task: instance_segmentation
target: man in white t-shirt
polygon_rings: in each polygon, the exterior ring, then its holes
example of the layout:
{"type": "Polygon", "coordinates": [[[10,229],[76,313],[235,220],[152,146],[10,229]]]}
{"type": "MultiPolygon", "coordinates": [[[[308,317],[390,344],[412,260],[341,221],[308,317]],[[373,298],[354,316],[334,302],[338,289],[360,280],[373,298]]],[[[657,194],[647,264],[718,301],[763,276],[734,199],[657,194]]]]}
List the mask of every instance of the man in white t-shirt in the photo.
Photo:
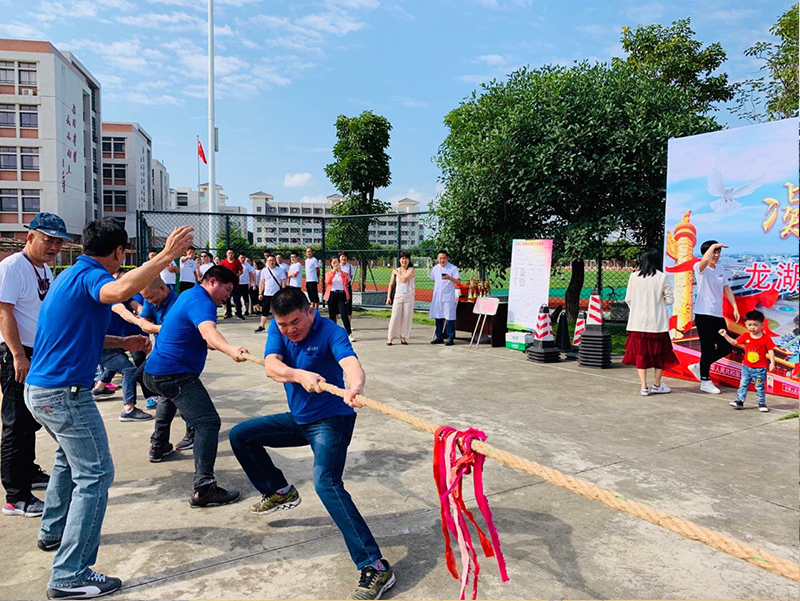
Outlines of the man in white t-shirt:
{"type": "Polygon", "coordinates": [[[251,292],[255,283],[255,269],[249,259],[244,254],[240,254],[238,258],[242,266],[243,270],[239,277],[239,286],[242,298],[245,316],[250,315],[253,311],[253,305],[251,292]]]}
{"type": "Polygon", "coordinates": [[[211,254],[206,251],[202,251],[200,257],[201,262],[198,268],[199,274],[200,275],[199,279],[202,280],[202,276],[213,266],[214,266],[214,262],[211,254]]]}
{"type": "Polygon", "coordinates": [[[318,259],[314,256],[313,251],[310,247],[306,249],[305,271],[306,277],[306,290],[312,309],[318,309],[319,305],[319,287],[321,264],[318,259]]]}
{"type": "Polygon", "coordinates": [[[281,253],[276,253],[275,256],[276,262],[278,267],[283,270],[284,274],[284,278],[288,281],[289,265],[283,261],[284,259],[281,253]]]}
{"type": "Polygon", "coordinates": [[[193,287],[198,280],[198,267],[194,248],[189,248],[184,256],[180,258],[180,280],[179,289],[181,293],[193,287]]]}
{"type": "Polygon", "coordinates": [[[260,276],[259,291],[259,300],[261,304],[261,317],[259,327],[254,330],[256,333],[265,331],[265,326],[267,322],[270,311],[271,298],[282,288],[286,286],[286,280],[283,269],[279,268],[275,256],[268,256],[266,266],[262,271],[260,276]]]}
{"type": "Polygon", "coordinates": [[[696,298],[694,304],[694,321],[701,347],[700,362],[688,366],[689,371],[700,381],[700,391],[719,395],[719,390],[710,379],[710,371],[711,365],[731,352],[732,346],[718,333],[722,329],[727,329],[727,324],[723,314],[723,295],[732,306],[734,319],[738,322],[740,317],[735,298],[730,285],[730,278],[725,269],[719,262],[722,248],[727,248],[713,239],[701,244],[702,259],[693,268],[696,285],[696,298]]]}
{"type": "Polygon", "coordinates": [[[64,240],[71,240],[62,218],[50,213],[38,213],[30,223],[25,246],[22,252],[11,255],[0,263],[0,385],[2,389],[2,442],[0,446],[0,470],[6,494],[3,514],[38,518],[43,513],[44,503],[32,494],[32,489],[46,489],[50,477],[35,463],[36,432],[42,427],[34,419],[24,402],[24,383],[29,369],[40,310],[53,278],[48,262],[53,261],[61,250],[64,240]]]}
{"type": "Polygon", "coordinates": [[[437,256],[437,263],[430,272],[430,277],[434,282],[434,287],[430,309],[429,316],[435,319],[435,337],[430,344],[439,344],[443,343],[447,346],[453,346],[455,335],[456,305],[455,286],[461,283],[460,274],[457,267],[449,263],[449,254],[445,251],[440,251],[437,256]],[[444,338],[445,332],[447,337],[446,342],[444,338]]]}
{"type": "MultiPolygon", "coordinates": [[[[160,274],[160,277],[170,290],[175,291],[176,277],[180,270],[173,260],[160,274]]],[[[151,251],[148,256],[151,259],[157,255],[156,251],[151,251]]]]}
{"type": "Polygon", "coordinates": [[[290,262],[289,269],[287,273],[288,281],[288,286],[290,287],[302,289],[303,269],[303,264],[301,263],[297,252],[292,252],[290,255],[290,262]]]}

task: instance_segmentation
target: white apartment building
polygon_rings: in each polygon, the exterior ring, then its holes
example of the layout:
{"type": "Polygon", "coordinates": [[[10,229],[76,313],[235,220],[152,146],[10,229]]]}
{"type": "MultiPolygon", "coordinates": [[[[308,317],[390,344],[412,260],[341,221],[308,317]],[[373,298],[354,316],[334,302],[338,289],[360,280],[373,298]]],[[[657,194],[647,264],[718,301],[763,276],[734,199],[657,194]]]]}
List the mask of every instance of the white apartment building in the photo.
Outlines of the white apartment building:
{"type": "Polygon", "coordinates": [[[99,180],[99,147],[98,128],[101,122],[101,85],[73,54],[61,52],[48,42],[22,40],[0,39],[0,236],[21,239],[25,238],[27,231],[24,227],[39,211],[56,213],[63,218],[70,234],[79,242],[85,222],[100,216],[102,184],[99,180]]]}
{"type": "MultiPolygon", "coordinates": [[[[317,245],[322,244],[322,222],[319,217],[333,217],[333,206],[343,199],[340,194],[332,194],[323,201],[275,201],[273,195],[260,191],[249,195],[253,205],[253,243],[260,246],[274,247],[317,245]]],[[[419,202],[405,197],[387,212],[385,217],[379,217],[369,228],[370,242],[388,246],[398,246],[398,214],[413,213],[418,209],[419,202]]],[[[400,218],[400,232],[399,245],[405,247],[418,246],[424,239],[424,227],[420,222],[418,214],[400,218]]]]}
{"type": "Polygon", "coordinates": [[[125,227],[130,238],[136,238],[136,210],[152,210],[153,197],[152,188],[152,137],[137,123],[102,122],[102,151],[103,215],[124,219],[125,227]]]}
{"type": "Polygon", "coordinates": [[[170,182],[168,172],[163,162],[153,158],[151,165],[151,186],[152,200],[151,204],[152,210],[160,211],[168,209],[170,201],[170,182]]]}

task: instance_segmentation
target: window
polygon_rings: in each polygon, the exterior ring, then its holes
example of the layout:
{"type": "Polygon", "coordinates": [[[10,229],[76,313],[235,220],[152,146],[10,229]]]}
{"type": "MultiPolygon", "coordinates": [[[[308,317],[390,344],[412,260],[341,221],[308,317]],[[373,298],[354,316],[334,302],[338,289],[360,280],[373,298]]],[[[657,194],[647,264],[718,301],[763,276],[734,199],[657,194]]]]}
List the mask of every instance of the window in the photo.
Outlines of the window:
{"type": "Polygon", "coordinates": [[[13,105],[2,104],[0,107],[0,127],[13,127],[16,125],[15,112],[15,106],[13,105]]]}
{"type": "Polygon", "coordinates": [[[121,165],[113,165],[113,178],[115,184],[124,184],[126,179],[127,166],[123,164],[121,165]]]}
{"type": "Polygon", "coordinates": [[[0,189],[0,211],[5,212],[18,212],[18,189],[0,189]]]}
{"type": "Polygon", "coordinates": [[[37,85],[37,80],[36,63],[21,63],[19,65],[19,81],[20,85],[37,85]]]}
{"type": "Polygon", "coordinates": [[[0,147],[0,169],[13,170],[17,170],[17,151],[16,147],[0,147]]]}
{"type": "Polygon", "coordinates": [[[177,193],[176,198],[177,202],[177,206],[185,207],[188,206],[188,194],[186,193],[177,193]]]}
{"type": "Polygon", "coordinates": [[[288,208],[286,207],[280,207],[279,209],[279,213],[286,213],[288,212],[288,208]]]}
{"type": "Polygon", "coordinates": [[[33,212],[38,213],[40,210],[40,190],[22,190],[22,208],[23,212],[33,212]]]}
{"type": "Polygon", "coordinates": [[[113,154],[120,154],[124,155],[125,151],[125,140],[113,140],[113,154]]]}
{"type": "Polygon", "coordinates": [[[112,149],[112,143],[110,139],[108,138],[103,138],[102,143],[102,152],[107,153],[111,153],[112,149]]]}
{"type": "Polygon", "coordinates": [[[39,148],[22,147],[20,149],[21,157],[21,169],[28,171],[39,171],[39,148]]]}
{"type": "Polygon", "coordinates": [[[123,190],[103,190],[103,196],[104,212],[125,212],[127,209],[127,191],[123,190]]]}
{"type": "Polygon", "coordinates": [[[104,165],[102,169],[102,176],[104,180],[111,180],[112,178],[112,173],[113,171],[111,166],[105,165],[104,165]]]}
{"type": "Polygon", "coordinates": [[[260,212],[259,213],[263,212],[262,209],[264,207],[258,206],[256,208],[256,212],[260,212]]]}
{"type": "Polygon", "coordinates": [[[38,128],[38,107],[34,105],[20,105],[20,126],[24,128],[38,128]]]}
{"type": "Polygon", "coordinates": [[[0,84],[14,84],[14,63],[11,61],[0,61],[0,84]]]}

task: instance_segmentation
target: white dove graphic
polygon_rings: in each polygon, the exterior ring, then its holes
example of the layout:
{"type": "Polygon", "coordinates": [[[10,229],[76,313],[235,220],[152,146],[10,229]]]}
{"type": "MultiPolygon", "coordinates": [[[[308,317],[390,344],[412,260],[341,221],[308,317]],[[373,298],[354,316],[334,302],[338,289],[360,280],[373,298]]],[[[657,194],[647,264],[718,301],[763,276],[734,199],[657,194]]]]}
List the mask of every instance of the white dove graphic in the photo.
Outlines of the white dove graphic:
{"type": "Polygon", "coordinates": [[[714,169],[708,178],[708,192],[713,196],[718,197],[718,199],[710,203],[712,210],[718,213],[729,213],[739,210],[743,205],[735,199],[749,195],[759,187],[764,176],[760,176],[751,182],[738,187],[726,187],[722,175],[718,170],[714,169]]]}

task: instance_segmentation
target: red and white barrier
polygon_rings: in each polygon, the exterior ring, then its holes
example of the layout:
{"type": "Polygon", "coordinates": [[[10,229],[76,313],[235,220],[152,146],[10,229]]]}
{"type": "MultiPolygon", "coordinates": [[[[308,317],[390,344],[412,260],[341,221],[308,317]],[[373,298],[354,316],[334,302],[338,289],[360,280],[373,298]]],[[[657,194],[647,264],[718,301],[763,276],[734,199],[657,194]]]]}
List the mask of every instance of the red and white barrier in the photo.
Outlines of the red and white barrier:
{"type": "Polygon", "coordinates": [[[599,295],[591,295],[589,300],[588,311],[587,325],[603,325],[602,315],[601,300],[599,295]]]}
{"type": "Polygon", "coordinates": [[[541,341],[553,341],[554,339],[551,320],[549,311],[546,305],[543,305],[538,315],[537,322],[534,335],[536,340],[541,341]]]}
{"type": "Polygon", "coordinates": [[[580,346],[581,340],[582,335],[585,329],[586,322],[585,317],[585,313],[581,312],[578,317],[575,328],[573,339],[573,346],[580,346]]]}

